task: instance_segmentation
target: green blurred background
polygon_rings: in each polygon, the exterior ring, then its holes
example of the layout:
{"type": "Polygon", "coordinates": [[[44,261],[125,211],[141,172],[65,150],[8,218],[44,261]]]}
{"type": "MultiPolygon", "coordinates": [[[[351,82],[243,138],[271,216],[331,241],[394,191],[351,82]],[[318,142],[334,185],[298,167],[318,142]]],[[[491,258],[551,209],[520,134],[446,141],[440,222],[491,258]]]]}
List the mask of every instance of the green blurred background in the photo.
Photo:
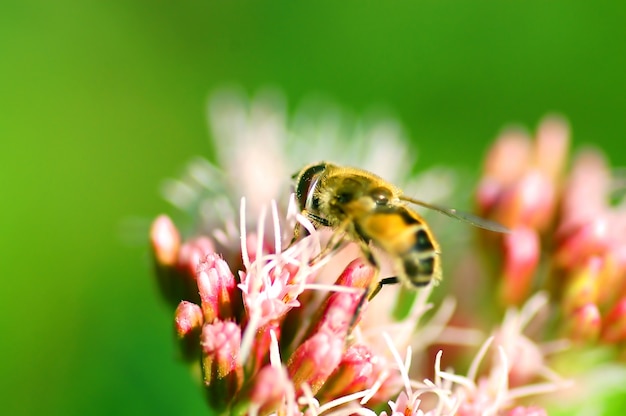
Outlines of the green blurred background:
{"type": "Polygon", "coordinates": [[[556,110],[571,119],[576,147],[589,141],[604,148],[615,165],[625,166],[626,108],[626,8],[617,2],[531,1],[467,1],[317,2],[315,7],[289,2],[127,1],[3,1],[0,5],[0,118],[2,195],[0,276],[3,280],[1,326],[1,413],[22,415],[143,414],[206,414],[205,406],[186,368],[177,362],[170,334],[172,313],[157,296],[151,277],[148,251],[143,241],[150,218],[170,209],[157,192],[163,178],[176,175],[190,156],[212,154],[204,111],[209,93],[224,84],[237,84],[252,92],[265,85],[277,86],[286,93],[291,109],[312,92],[322,92],[358,114],[376,103],[392,108],[420,147],[420,166],[447,164],[477,170],[486,147],[503,125],[516,121],[533,128],[543,114],[556,110]]]}

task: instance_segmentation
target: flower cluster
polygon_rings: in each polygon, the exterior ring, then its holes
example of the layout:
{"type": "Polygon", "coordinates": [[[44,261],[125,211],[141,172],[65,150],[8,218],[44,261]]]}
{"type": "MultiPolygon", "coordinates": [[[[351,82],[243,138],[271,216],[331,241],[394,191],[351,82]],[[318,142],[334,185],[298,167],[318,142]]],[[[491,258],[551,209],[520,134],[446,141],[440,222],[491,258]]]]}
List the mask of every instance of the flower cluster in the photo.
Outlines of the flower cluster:
{"type": "Polygon", "coordinates": [[[280,244],[271,247],[261,226],[256,234],[243,236],[240,255],[244,266],[236,278],[222,257],[205,238],[191,240],[181,245],[179,232],[168,217],[161,216],[154,221],[151,234],[157,269],[164,295],[178,294],[182,299],[175,310],[175,328],[182,356],[192,364],[199,365],[209,406],[226,414],[321,414],[332,409],[339,414],[377,414],[373,411],[400,391],[396,399],[388,402],[393,414],[472,415],[497,414],[508,408],[514,414],[543,414],[533,408],[511,407],[517,397],[555,390],[563,382],[545,367],[542,354],[522,333],[523,328],[545,301],[544,297],[529,303],[530,311],[512,312],[501,328],[483,345],[466,377],[440,370],[441,350],[436,360],[434,381],[416,378],[411,374],[412,344],[425,348],[428,332],[445,325],[449,315],[443,306],[422,332],[413,332],[418,322],[431,307],[427,300],[431,288],[423,290],[405,319],[394,321],[390,313],[373,303],[362,308],[363,320],[349,333],[363,289],[370,284],[375,271],[354,253],[341,253],[351,259],[332,285],[315,282],[325,268],[334,269],[332,262],[312,262],[320,248],[318,233],[301,217],[297,217],[311,232],[310,236],[282,251],[280,244]],[[498,357],[493,360],[489,374],[478,376],[478,367],[492,342],[497,344],[498,357]],[[509,381],[521,372],[527,377],[523,382],[534,381],[539,375],[547,379],[546,383],[509,389],[509,381]],[[527,362],[511,361],[509,357],[528,356],[527,362]],[[407,350],[405,358],[401,360],[398,350],[407,350]]]}
{"type": "MultiPolygon", "coordinates": [[[[368,159],[337,161],[369,169],[399,183],[407,180],[409,163],[397,163],[409,154],[401,129],[394,122],[354,123],[351,130],[336,111],[312,119],[299,114],[289,126],[280,98],[266,93],[249,103],[238,94],[219,94],[210,107],[210,117],[222,170],[199,158],[191,163],[183,179],[166,183],[165,197],[197,219],[188,239],[167,215],[153,221],[150,235],[160,290],[175,310],[174,325],[182,357],[199,373],[209,407],[224,415],[281,415],[546,415],[545,403],[534,399],[571,385],[550,369],[552,356],[567,344],[554,339],[565,326],[571,339],[622,341],[626,330],[624,216],[624,208],[605,202],[613,184],[600,154],[588,151],[578,158],[568,179],[564,180],[569,138],[565,122],[552,117],[541,124],[536,142],[518,131],[505,133],[490,150],[477,194],[479,214],[508,226],[510,234],[481,234],[481,242],[456,255],[457,259],[472,258],[472,266],[444,275],[444,281],[466,282],[445,287],[427,287],[412,296],[399,287],[386,287],[370,302],[359,303],[374,276],[389,276],[387,261],[378,272],[363,259],[356,244],[345,244],[340,250],[324,251],[333,230],[316,230],[288,195],[287,177],[304,163],[325,158],[318,151],[325,148],[329,155],[353,155],[368,147],[379,163],[369,168],[368,159]],[[296,155],[300,136],[307,136],[310,160],[294,162],[280,157],[287,148],[296,155]],[[349,151],[332,150],[332,139],[345,134],[361,145],[349,151]],[[307,230],[307,236],[292,242],[295,224],[307,230]],[[488,260],[480,266],[475,262],[477,245],[488,260]],[[465,300],[494,307],[470,308],[465,300]],[[498,291],[489,290],[494,281],[498,291]]],[[[403,188],[428,200],[446,199],[453,191],[451,170],[437,169],[423,174],[403,188]]]]}
{"type": "Polygon", "coordinates": [[[621,346],[626,340],[626,202],[611,197],[624,189],[624,184],[612,176],[605,159],[599,151],[587,148],[578,154],[569,173],[565,175],[564,168],[568,155],[569,128],[561,119],[547,118],[540,126],[535,141],[520,132],[507,132],[499,138],[487,157],[484,177],[478,189],[478,203],[482,215],[498,220],[511,228],[511,233],[495,242],[504,254],[499,281],[501,300],[506,304],[520,304],[539,286],[549,289],[555,301],[559,302],[562,322],[561,327],[572,340],[579,342],[594,342],[598,340],[621,346]]]}

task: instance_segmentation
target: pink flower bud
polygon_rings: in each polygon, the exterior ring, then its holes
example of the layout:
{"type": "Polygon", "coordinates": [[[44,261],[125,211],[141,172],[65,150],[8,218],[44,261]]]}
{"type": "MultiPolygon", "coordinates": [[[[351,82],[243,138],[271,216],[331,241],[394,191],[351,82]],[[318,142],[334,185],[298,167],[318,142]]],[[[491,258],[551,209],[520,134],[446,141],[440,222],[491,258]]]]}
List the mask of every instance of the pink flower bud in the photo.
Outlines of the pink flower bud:
{"type": "Polygon", "coordinates": [[[257,330],[252,346],[251,355],[245,364],[246,372],[255,372],[266,362],[270,352],[270,347],[272,342],[271,333],[273,332],[277,339],[281,340],[281,328],[279,320],[273,320],[257,330]]]}
{"type": "Polygon", "coordinates": [[[367,288],[370,284],[374,274],[374,268],[367,263],[362,258],[357,258],[348,264],[348,265],[344,270],[335,283],[337,285],[359,288],[367,288]]]}
{"type": "Polygon", "coordinates": [[[344,337],[339,337],[333,334],[322,332],[318,332],[298,347],[290,358],[287,365],[288,373],[294,384],[297,391],[300,391],[302,383],[306,383],[311,387],[313,394],[316,394],[341,361],[345,341],[344,337]]]}
{"type": "Polygon", "coordinates": [[[181,301],[175,312],[175,331],[179,341],[179,345],[183,358],[189,361],[195,361],[199,356],[199,344],[200,334],[203,323],[203,316],[201,308],[196,304],[186,301],[181,301]]]}
{"type": "Polygon", "coordinates": [[[177,336],[182,339],[190,335],[195,331],[199,331],[202,327],[203,321],[203,316],[201,308],[196,304],[186,301],[181,301],[175,312],[175,328],[177,336]]]}
{"type": "Polygon", "coordinates": [[[558,247],[555,254],[555,262],[561,267],[568,269],[574,268],[592,256],[604,254],[610,246],[610,223],[606,217],[601,216],[590,220],[576,228],[569,231],[566,235],[562,235],[559,239],[558,247]]]}
{"type": "Polygon", "coordinates": [[[215,251],[213,243],[209,238],[201,236],[185,242],[181,248],[177,264],[177,268],[188,276],[189,275],[193,281],[195,276],[198,265],[208,254],[215,251]]]}
{"type": "Polygon", "coordinates": [[[286,397],[292,390],[293,386],[284,368],[280,367],[276,368],[266,364],[256,375],[253,380],[253,384],[241,394],[250,404],[250,410],[255,410],[261,415],[266,415],[274,412],[282,406],[286,397]]]}
{"type": "MultiPolygon", "coordinates": [[[[354,293],[335,292],[329,294],[316,316],[312,321],[312,325],[307,334],[311,334],[321,331],[325,331],[336,335],[345,337],[348,331],[358,318],[355,314],[364,292],[354,293]]],[[[349,264],[344,270],[335,283],[337,285],[358,288],[365,288],[369,286],[375,270],[361,259],[356,259],[349,264]]]]}
{"type": "Polygon", "coordinates": [[[485,161],[484,171],[487,178],[496,178],[498,182],[504,185],[508,185],[520,177],[530,164],[532,153],[532,145],[529,137],[523,131],[512,129],[503,133],[496,141],[490,149],[485,161]]]}
{"type": "Polygon", "coordinates": [[[322,387],[317,396],[324,401],[329,401],[335,398],[367,389],[373,385],[380,373],[381,369],[377,362],[384,361],[383,357],[376,356],[367,345],[360,344],[349,347],[343,357],[339,365],[322,387]]]}
{"type": "Polygon", "coordinates": [[[215,253],[209,253],[198,265],[196,273],[196,279],[205,321],[209,323],[215,319],[226,320],[232,318],[235,313],[233,303],[235,299],[236,281],[226,262],[220,256],[215,253]]]}
{"type": "Polygon", "coordinates": [[[187,286],[174,268],[180,252],[180,234],[168,216],[162,215],[153,221],[150,231],[150,238],[154,259],[156,275],[159,288],[163,297],[169,301],[174,307],[184,296],[187,286]]]}
{"type": "Polygon", "coordinates": [[[607,207],[606,198],[610,190],[610,175],[606,160],[602,154],[592,149],[586,149],[578,155],[575,161],[562,197],[562,218],[560,226],[560,230],[568,233],[604,213],[607,207]]]}
{"type": "Polygon", "coordinates": [[[478,212],[481,216],[487,217],[491,217],[491,214],[495,209],[505,189],[504,185],[496,179],[489,177],[483,177],[481,180],[477,188],[476,195],[476,200],[478,212]]]}
{"type": "Polygon", "coordinates": [[[169,217],[165,215],[159,215],[153,222],[150,231],[150,239],[154,255],[157,265],[170,267],[175,264],[179,251],[181,242],[181,238],[177,229],[169,217]]]}
{"type": "Polygon", "coordinates": [[[519,227],[512,230],[509,234],[505,234],[503,239],[504,259],[504,265],[503,275],[501,283],[501,297],[506,305],[519,305],[527,298],[532,285],[533,279],[538,263],[540,255],[540,243],[538,235],[536,231],[532,229],[523,227],[519,227]]]}
{"type": "Polygon", "coordinates": [[[538,229],[544,229],[552,218],[556,199],[554,186],[551,181],[547,177],[537,170],[533,169],[526,172],[515,184],[510,186],[502,193],[498,204],[492,212],[491,217],[506,226],[511,227],[522,225],[538,229]]]}
{"type": "Polygon", "coordinates": [[[556,180],[562,171],[566,161],[569,149],[570,139],[570,131],[568,123],[563,119],[557,116],[547,116],[541,123],[538,128],[535,146],[535,164],[546,176],[552,180],[556,180]]]}
{"type": "Polygon", "coordinates": [[[238,325],[233,322],[218,322],[203,325],[201,337],[203,378],[210,404],[217,408],[224,408],[235,396],[242,384],[243,378],[243,370],[239,358],[239,353],[241,337],[241,331],[238,325]]]}

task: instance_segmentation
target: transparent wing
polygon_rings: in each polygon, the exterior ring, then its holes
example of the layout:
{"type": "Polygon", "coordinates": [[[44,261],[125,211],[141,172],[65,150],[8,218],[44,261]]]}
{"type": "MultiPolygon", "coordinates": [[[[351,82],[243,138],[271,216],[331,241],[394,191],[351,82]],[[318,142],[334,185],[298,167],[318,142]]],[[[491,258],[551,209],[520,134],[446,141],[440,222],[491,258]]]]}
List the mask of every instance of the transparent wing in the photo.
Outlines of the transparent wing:
{"type": "Polygon", "coordinates": [[[459,211],[458,210],[437,205],[414,199],[403,195],[400,199],[438,212],[456,219],[466,222],[479,228],[501,233],[508,233],[511,231],[504,226],[494,221],[482,218],[467,212],[459,211]]]}

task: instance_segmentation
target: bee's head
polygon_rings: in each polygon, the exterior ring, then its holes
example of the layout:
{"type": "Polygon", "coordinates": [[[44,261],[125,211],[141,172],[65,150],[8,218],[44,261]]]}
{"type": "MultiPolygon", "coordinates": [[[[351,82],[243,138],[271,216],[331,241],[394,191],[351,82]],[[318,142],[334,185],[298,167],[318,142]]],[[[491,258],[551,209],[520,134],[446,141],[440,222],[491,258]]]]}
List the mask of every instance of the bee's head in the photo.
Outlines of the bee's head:
{"type": "Polygon", "coordinates": [[[315,203],[313,196],[319,178],[327,168],[327,162],[321,162],[312,164],[305,167],[301,170],[293,175],[292,178],[295,179],[295,190],[297,201],[301,209],[308,209],[314,211],[316,210],[315,203]]]}

